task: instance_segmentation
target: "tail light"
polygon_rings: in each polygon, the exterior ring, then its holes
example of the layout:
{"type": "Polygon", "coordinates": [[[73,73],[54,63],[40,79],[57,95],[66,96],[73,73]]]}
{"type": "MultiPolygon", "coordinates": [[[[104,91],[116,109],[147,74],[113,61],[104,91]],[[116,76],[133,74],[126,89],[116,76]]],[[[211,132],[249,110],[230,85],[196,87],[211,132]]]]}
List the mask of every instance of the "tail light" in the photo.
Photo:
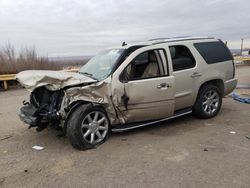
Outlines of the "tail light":
{"type": "Polygon", "coordinates": [[[232,60],[233,66],[233,78],[235,78],[235,64],[234,59],[232,60]]]}

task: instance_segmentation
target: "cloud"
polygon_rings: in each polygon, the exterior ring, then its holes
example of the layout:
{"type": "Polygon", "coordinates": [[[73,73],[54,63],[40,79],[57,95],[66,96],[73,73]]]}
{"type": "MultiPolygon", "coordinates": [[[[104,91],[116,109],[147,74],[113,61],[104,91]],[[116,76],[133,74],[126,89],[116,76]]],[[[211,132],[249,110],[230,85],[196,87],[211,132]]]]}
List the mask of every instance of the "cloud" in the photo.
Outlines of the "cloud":
{"type": "Polygon", "coordinates": [[[132,41],[145,40],[157,37],[165,37],[189,35],[193,36],[198,35],[213,36],[231,41],[233,41],[228,43],[234,48],[238,46],[237,40],[241,38],[250,38],[250,27],[248,9],[250,5],[250,0],[244,0],[239,1],[229,0],[214,0],[206,1],[184,0],[174,1],[166,0],[162,1],[148,0],[105,0],[101,1],[95,0],[45,0],[41,1],[23,0],[2,0],[0,3],[0,46],[9,41],[14,45],[19,48],[23,46],[35,46],[41,55],[57,56],[60,55],[84,55],[93,54],[102,49],[110,46],[119,45],[124,41],[132,41]]]}

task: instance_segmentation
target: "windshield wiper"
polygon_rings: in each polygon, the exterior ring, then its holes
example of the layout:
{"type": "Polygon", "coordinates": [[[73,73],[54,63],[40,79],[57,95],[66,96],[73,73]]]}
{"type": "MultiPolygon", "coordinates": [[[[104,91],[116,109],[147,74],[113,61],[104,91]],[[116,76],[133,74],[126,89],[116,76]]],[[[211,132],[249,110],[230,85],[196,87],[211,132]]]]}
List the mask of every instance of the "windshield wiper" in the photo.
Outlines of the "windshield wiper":
{"type": "Polygon", "coordinates": [[[97,80],[97,79],[93,77],[93,74],[86,72],[78,72],[81,74],[87,75],[89,77],[93,79],[97,80]]]}

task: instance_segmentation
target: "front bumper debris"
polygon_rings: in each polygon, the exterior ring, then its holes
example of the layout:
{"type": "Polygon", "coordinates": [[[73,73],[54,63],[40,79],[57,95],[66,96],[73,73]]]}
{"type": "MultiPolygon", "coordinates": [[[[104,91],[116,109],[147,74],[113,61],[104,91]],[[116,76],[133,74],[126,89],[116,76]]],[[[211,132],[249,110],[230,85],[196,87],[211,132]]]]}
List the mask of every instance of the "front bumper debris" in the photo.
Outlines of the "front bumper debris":
{"type": "Polygon", "coordinates": [[[27,106],[23,106],[20,110],[19,114],[18,114],[20,119],[25,123],[31,125],[35,125],[33,126],[37,125],[37,117],[34,117],[34,115],[37,110],[34,106],[30,105],[25,105],[27,106]]]}
{"type": "Polygon", "coordinates": [[[20,119],[25,123],[31,125],[35,125],[37,121],[37,118],[36,117],[28,116],[21,112],[18,114],[20,119]]]}

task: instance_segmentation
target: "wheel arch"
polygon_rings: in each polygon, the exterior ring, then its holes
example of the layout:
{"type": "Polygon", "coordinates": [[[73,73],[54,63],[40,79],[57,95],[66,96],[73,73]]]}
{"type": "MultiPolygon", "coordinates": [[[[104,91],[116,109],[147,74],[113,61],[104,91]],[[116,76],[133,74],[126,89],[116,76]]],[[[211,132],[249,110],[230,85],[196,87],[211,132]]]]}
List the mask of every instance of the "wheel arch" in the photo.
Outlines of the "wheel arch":
{"type": "Polygon", "coordinates": [[[218,78],[219,79],[206,80],[208,81],[203,82],[200,86],[198,91],[196,95],[195,101],[196,101],[202,87],[206,86],[207,85],[213,85],[219,88],[220,91],[222,96],[224,96],[224,83],[222,79],[218,78]]]}
{"type": "Polygon", "coordinates": [[[101,108],[106,112],[105,108],[101,105],[99,104],[86,101],[82,100],[77,100],[79,101],[75,101],[70,104],[67,108],[67,114],[64,122],[63,123],[63,127],[62,125],[63,131],[63,132],[66,136],[67,128],[68,121],[73,112],[80,106],[83,105],[90,105],[97,106],[101,108]]]}
{"type": "Polygon", "coordinates": [[[198,90],[195,102],[192,108],[193,112],[193,113],[196,117],[203,118],[211,118],[217,115],[217,114],[220,110],[222,102],[222,98],[224,94],[224,85],[222,80],[220,79],[213,79],[211,80],[205,81],[199,88],[199,90],[198,90]],[[217,97],[219,97],[217,109],[216,109],[214,114],[208,114],[204,113],[203,109],[203,98],[205,93],[206,95],[206,92],[210,91],[211,88],[215,88],[220,96],[217,97]],[[219,89],[216,89],[217,88],[219,89]]]}

